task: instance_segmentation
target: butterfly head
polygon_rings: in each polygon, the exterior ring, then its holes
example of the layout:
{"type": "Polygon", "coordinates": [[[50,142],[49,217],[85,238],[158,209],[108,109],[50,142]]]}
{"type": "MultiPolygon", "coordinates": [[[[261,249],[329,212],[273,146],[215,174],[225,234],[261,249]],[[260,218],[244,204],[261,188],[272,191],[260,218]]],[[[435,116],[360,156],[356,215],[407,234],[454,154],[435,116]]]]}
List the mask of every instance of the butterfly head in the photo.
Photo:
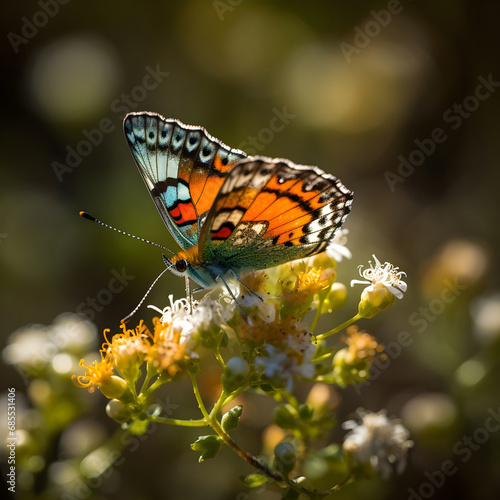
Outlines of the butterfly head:
{"type": "Polygon", "coordinates": [[[163,259],[168,269],[174,274],[179,276],[183,276],[187,275],[199,282],[196,278],[197,276],[196,268],[199,268],[202,264],[197,245],[191,247],[179,252],[171,257],[170,259],[163,254],[163,259]]]}

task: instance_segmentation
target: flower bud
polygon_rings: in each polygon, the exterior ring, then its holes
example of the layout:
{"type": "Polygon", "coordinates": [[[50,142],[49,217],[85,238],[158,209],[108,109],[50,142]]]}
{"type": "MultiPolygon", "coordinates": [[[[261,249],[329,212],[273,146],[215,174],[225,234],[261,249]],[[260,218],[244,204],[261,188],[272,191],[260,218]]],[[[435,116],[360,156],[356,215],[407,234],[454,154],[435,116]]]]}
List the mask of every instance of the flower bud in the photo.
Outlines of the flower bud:
{"type": "Polygon", "coordinates": [[[122,423],[127,421],[130,417],[130,411],[127,405],[116,399],[111,399],[108,403],[106,407],[106,412],[108,416],[117,422],[122,423]]]}
{"type": "Polygon", "coordinates": [[[127,389],[127,385],[126,381],[122,378],[116,375],[112,375],[103,379],[99,385],[99,387],[103,395],[109,399],[118,399],[123,396],[127,389]]]}
{"type": "Polygon", "coordinates": [[[221,425],[224,431],[228,432],[232,430],[236,429],[239,423],[239,419],[242,413],[243,407],[239,405],[233,408],[225,414],[223,416],[221,420],[221,425]]]}
{"type": "Polygon", "coordinates": [[[342,283],[337,282],[332,284],[321,306],[321,314],[329,313],[341,307],[346,302],[347,298],[347,291],[346,286],[342,283]]]}
{"type": "Polygon", "coordinates": [[[134,384],[140,376],[140,367],[143,361],[143,354],[137,351],[135,342],[131,339],[117,338],[111,345],[110,349],[115,367],[125,380],[131,384],[134,384]]]}
{"type": "Polygon", "coordinates": [[[343,348],[336,353],[333,359],[333,372],[335,376],[335,379],[339,386],[344,387],[348,385],[360,383],[368,379],[370,375],[370,371],[371,361],[367,359],[365,360],[358,360],[354,364],[348,348],[343,348]]]}
{"type": "Polygon", "coordinates": [[[275,447],[274,454],[274,469],[286,476],[292,471],[295,466],[296,460],[296,451],[294,447],[291,443],[287,442],[282,442],[275,447]]]}
{"type": "Polygon", "coordinates": [[[228,394],[243,386],[246,382],[250,372],[250,367],[247,361],[240,357],[237,356],[230,359],[227,363],[221,378],[224,388],[228,394]]]}
{"type": "Polygon", "coordinates": [[[396,300],[396,296],[392,293],[389,290],[385,285],[378,283],[369,286],[364,289],[361,295],[361,299],[358,308],[359,316],[365,318],[372,318],[380,311],[392,305],[396,300]]]}

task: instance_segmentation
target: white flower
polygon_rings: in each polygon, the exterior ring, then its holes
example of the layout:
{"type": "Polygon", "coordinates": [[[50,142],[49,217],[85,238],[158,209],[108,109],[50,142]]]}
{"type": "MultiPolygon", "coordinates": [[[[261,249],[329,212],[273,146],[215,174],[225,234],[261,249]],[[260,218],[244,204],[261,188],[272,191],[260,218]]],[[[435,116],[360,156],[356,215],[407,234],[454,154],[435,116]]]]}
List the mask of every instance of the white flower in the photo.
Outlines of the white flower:
{"type": "Polygon", "coordinates": [[[260,356],[255,358],[255,364],[257,369],[262,369],[262,375],[274,385],[278,387],[282,387],[289,392],[293,389],[293,383],[296,378],[312,379],[315,374],[315,368],[314,364],[310,362],[316,353],[316,346],[310,342],[310,335],[288,335],[287,340],[279,345],[274,345],[268,344],[264,345],[266,356],[260,356]]]}
{"type": "Polygon", "coordinates": [[[344,258],[351,259],[352,255],[351,251],[345,246],[347,243],[347,239],[348,229],[341,229],[336,231],[334,238],[330,242],[327,247],[326,250],[327,255],[336,262],[340,262],[344,258]]]}
{"type": "Polygon", "coordinates": [[[496,293],[488,296],[481,297],[472,304],[471,309],[471,313],[474,324],[474,331],[480,339],[481,341],[492,342],[496,340],[500,335],[500,293],[496,293]]]}
{"type": "Polygon", "coordinates": [[[83,355],[94,346],[97,339],[96,327],[89,321],[76,314],[64,313],[57,317],[51,325],[31,325],[20,329],[11,334],[8,343],[2,353],[4,361],[15,366],[26,375],[34,375],[47,367],[59,353],[71,353],[77,355],[83,355]]]}
{"type": "Polygon", "coordinates": [[[343,429],[350,429],[343,442],[343,449],[354,457],[358,462],[371,464],[372,468],[380,472],[383,478],[387,478],[392,472],[392,466],[396,464],[396,473],[400,473],[405,469],[407,450],[413,446],[413,442],[409,439],[409,431],[403,426],[399,420],[388,418],[384,410],[377,413],[367,411],[357,410],[361,420],[361,424],[351,419],[342,424],[343,429]]]}
{"type": "Polygon", "coordinates": [[[373,291],[377,285],[384,285],[393,295],[399,299],[403,298],[403,292],[406,292],[407,288],[407,284],[401,280],[402,275],[406,276],[406,272],[399,271],[399,268],[395,267],[391,263],[386,262],[382,265],[374,254],[375,268],[370,260],[370,268],[362,270],[363,265],[358,266],[359,272],[361,277],[365,278],[365,280],[351,280],[351,287],[355,284],[369,284],[368,291],[373,291]]]}

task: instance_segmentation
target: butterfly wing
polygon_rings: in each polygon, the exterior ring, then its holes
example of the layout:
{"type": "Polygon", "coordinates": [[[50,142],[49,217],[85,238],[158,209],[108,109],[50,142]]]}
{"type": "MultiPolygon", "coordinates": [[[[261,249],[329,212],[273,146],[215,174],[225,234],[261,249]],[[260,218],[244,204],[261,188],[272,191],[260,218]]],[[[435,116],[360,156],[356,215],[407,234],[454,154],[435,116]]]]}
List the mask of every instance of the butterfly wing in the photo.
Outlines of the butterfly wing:
{"type": "Polygon", "coordinates": [[[263,269],[318,253],[324,250],[338,228],[342,225],[351,208],[353,193],[335,177],[313,166],[298,165],[288,160],[257,156],[240,160],[229,173],[220,190],[200,235],[199,247],[206,262],[222,262],[225,267],[235,270],[263,269]]]}
{"type": "Polygon", "coordinates": [[[204,128],[186,125],[175,119],[166,119],[159,114],[148,112],[128,113],[124,121],[124,132],[134,159],[159,212],[164,222],[179,245],[185,249],[197,243],[200,229],[225,179],[237,160],[246,157],[245,153],[239,150],[230,148],[207,133],[204,128]]]}

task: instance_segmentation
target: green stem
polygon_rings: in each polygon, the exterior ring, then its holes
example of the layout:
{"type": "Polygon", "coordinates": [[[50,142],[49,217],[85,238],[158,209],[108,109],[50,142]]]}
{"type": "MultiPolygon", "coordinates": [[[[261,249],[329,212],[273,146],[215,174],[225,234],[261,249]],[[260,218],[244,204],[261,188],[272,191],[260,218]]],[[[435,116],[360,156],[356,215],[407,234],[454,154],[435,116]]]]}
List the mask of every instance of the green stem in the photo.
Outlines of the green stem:
{"type": "MultiPolygon", "coordinates": [[[[189,421],[156,417],[150,418],[159,423],[196,427],[208,425],[212,428],[225,444],[231,448],[236,454],[250,465],[271,479],[282,485],[288,486],[300,494],[310,498],[322,498],[330,492],[312,492],[296,484],[287,477],[283,476],[277,472],[270,469],[258,461],[256,457],[242,449],[221,426],[217,418],[217,414],[220,408],[236,397],[236,392],[227,397],[223,390],[216,403],[209,414],[203,402],[196,379],[195,375],[189,374],[193,386],[193,390],[200,409],[204,417],[203,419],[189,421]]],[[[298,402],[294,396],[288,395],[288,399],[292,406],[298,406],[298,402]]],[[[336,488],[340,488],[341,484],[331,489],[332,492],[336,488]]]]}
{"type": "Polygon", "coordinates": [[[211,426],[227,446],[228,446],[239,456],[253,467],[280,484],[287,484],[287,481],[278,473],[269,469],[258,461],[255,457],[241,448],[239,446],[222,428],[217,420],[213,419],[210,423],[211,426]]]}
{"type": "Polygon", "coordinates": [[[237,444],[222,428],[216,417],[218,411],[225,399],[224,390],[221,394],[210,415],[208,413],[202,400],[195,376],[190,374],[194,392],[199,407],[204,417],[205,422],[212,427],[212,428],[222,440],[227,445],[244,460],[255,468],[259,470],[272,479],[282,484],[286,484],[282,476],[276,472],[272,471],[263,465],[254,457],[238,446],[237,444]]]}
{"type": "Polygon", "coordinates": [[[182,426],[189,427],[201,427],[209,425],[205,418],[194,420],[170,419],[172,418],[161,417],[149,416],[150,420],[162,424],[182,426]]]}
{"type": "Polygon", "coordinates": [[[142,399],[143,397],[146,401],[152,393],[159,387],[167,382],[167,380],[164,380],[160,378],[158,378],[155,382],[148,387],[145,391],[141,393],[142,399]]]}
{"type": "Polygon", "coordinates": [[[211,420],[213,420],[217,418],[217,414],[219,411],[226,403],[225,402],[228,398],[230,402],[230,400],[227,396],[224,390],[223,390],[220,395],[217,401],[214,405],[211,411],[209,416],[211,420]]]}
{"type": "Polygon", "coordinates": [[[314,331],[315,327],[316,327],[320,317],[321,317],[321,303],[317,304],[315,316],[311,325],[310,330],[312,332],[314,331]]]}
{"type": "Polygon", "coordinates": [[[221,355],[218,348],[214,351],[214,354],[216,358],[219,362],[222,368],[225,369],[226,366],[224,360],[221,355]]]}
{"type": "Polygon", "coordinates": [[[156,370],[152,365],[152,364],[148,362],[147,365],[146,377],[139,392],[139,394],[141,394],[146,391],[147,388],[149,383],[154,375],[158,373],[157,372],[156,370]]]}
{"type": "Polygon", "coordinates": [[[348,476],[342,481],[333,487],[328,490],[328,494],[337,492],[341,490],[341,489],[354,481],[354,477],[352,472],[349,472],[348,476]]]}
{"type": "Polygon", "coordinates": [[[244,386],[239,388],[232,393],[225,399],[224,400],[221,405],[221,408],[227,405],[248,388],[248,386],[244,386]]]}
{"type": "Polygon", "coordinates": [[[191,373],[189,373],[190,378],[192,383],[194,394],[198,404],[198,406],[204,417],[208,425],[210,422],[210,416],[203,402],[196,379],[195,375],[191,373]]]}
{"type": "Polygon", "coordinates": [[[348,320],[339,326],[329,331],[322,334],[316,336],[316,340],[321,340],[339,332],[340,331],[346,328],[363,317],[358,313],[352,318],[348,320]]]}

